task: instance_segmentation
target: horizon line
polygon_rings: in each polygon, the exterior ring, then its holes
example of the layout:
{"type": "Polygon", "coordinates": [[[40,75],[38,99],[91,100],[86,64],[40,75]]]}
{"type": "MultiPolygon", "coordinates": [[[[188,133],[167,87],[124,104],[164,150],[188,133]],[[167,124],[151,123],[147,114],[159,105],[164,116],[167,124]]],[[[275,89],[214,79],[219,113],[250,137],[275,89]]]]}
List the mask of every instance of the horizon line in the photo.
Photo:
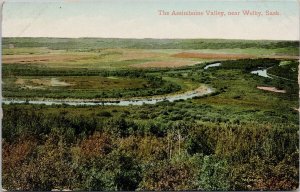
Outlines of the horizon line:
{"type": "Polygon", "coordinates": [[[8,37],[2,36],[2,38],[48,38],[67,39],[87,39],[89,38],[92,39],[131,39],[141,40],[145,39],[164,40],[202,40],[200,39],[207,40],[233,40],[258,41],[298,41],[299,43],[300,39],[252,39],[228,38],[230,39],[222,38],[164,38],[146,37],[141,38],[133,37],[89,37],[85,36],[79,37],[62,37],[44,36],[39,36],[35,37],[29,36],[24,36],[20,37],[14,36],[6,36],[8,37]]]}

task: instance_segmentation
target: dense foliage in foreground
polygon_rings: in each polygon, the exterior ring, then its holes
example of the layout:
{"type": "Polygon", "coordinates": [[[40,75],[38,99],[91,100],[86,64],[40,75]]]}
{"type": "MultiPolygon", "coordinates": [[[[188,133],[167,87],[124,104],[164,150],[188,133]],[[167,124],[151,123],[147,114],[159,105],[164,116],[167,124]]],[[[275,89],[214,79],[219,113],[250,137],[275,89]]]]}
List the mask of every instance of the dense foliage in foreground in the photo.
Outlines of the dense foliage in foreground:
{"type": "MultiPolygon", "coordinates": [[[[214,116],[213,112],[218,108],[208,105],[194,105],[190,103],[178,102],[176,103],[162,103],[156,106],[144,106],[141,110],[136,107],[124,108],[109,107],[79,108],[62,106],[58,107],[34,106],[4,106],[3,153],[3,179],[4,187],[8,189],[37,190],[65,189],[120,190],[184,190],[188,189],[213,190],[280,190],[295,189],[298,185],[298,126],[291,121],[290,116],[285,124],[276,119],[272,124],[265,121],[268,116],[278,116],[274,114],[266,114],[261,121],[256,122],[248,121],[247,117],[231,120],[214,116]],[[204,111],[208,116],[198,116],[198,112],[204,111]],[[186,112],[194,108],[198,111],[186,112]]],[[[254,112],[245,113],[249,115],[254,112]]]]}

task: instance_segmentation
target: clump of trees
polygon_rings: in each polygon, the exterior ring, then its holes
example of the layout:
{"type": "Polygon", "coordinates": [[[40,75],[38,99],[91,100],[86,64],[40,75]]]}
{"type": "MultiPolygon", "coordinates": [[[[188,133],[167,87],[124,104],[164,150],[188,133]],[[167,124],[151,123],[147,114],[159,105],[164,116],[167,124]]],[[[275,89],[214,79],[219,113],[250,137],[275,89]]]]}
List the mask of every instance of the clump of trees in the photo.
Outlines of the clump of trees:
{"type": "Polygon", "coordinates": [[[286,79],[291,80],[297,82],[298,76],[298,70],[299,62],[294,60],[295,61],[284,61],[280,63],[280,65],[275,66],[271,68],[268,70],[268,74],[273,75],[286,79]]]}
{"type": "Polygon", "coordinates": [[[278,65],[280,62],[279,60],[266,58],[261,58],[257,59],[246,59],[232,60],[222,61],[222,65],[217,68],[228,69],[240,69],[246,72],[250,72],[252,70],[259,68],[266,68],[278,65]]]}

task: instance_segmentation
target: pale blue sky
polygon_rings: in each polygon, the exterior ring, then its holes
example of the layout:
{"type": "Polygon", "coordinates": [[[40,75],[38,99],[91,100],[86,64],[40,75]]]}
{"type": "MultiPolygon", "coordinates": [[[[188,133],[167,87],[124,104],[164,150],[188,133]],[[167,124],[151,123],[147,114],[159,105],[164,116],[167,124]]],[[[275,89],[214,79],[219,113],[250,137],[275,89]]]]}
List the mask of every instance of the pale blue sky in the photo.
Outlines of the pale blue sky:
{"type": "Polygon", "coordinates": [[[9,0],[5,2],[3,9],[3,25],[2,29],[4,38],[10,36],[17,37],[114,37],[125,38],[220,38],[243,39],[268,39],[299,40],[299,20],[298,5],[297,1],[288,0],[280,1],[217,1],[183,0],[116,0],[64,1],[31,2],[25,1],[9,0]],[[228,16],[224,17],[214,16],[158,16],[158,10],[174,11],[201,11],[205,12],[206,10],[231,11],[253,10],[265,13],[266,10],[279,11],[281,16],[265,16],[261,17],[253,16],[228,16]]]}

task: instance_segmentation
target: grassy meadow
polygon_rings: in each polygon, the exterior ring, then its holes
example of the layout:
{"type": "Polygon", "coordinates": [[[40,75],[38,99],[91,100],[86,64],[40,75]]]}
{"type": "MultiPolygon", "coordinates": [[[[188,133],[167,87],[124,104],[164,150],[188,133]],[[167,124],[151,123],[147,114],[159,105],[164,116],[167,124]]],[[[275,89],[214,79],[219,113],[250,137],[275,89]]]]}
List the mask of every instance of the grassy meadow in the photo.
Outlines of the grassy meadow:
{"type": "Polygon", "coordinates": [[[204,39],[122,39],[80,38],[76,39],[58,38],[3,38],[2,59],[3,87],[2,94],[5,100],[42,100],[61,99],[67,102],[75,99],[86,100],[133,99],[138,98],[161,97],[192,91],[204,85],[213,88],[214,92],[187,100],[167,101],[150,104],[122,106],[49,105],[27,104],[3,104],[2,153],[2,176],[3,188],[10,190],[50,190],[54,189],[89,190],[233,190],[295,190],[299,186],[299,97],[298,74],[299,42],[285,41],[265,41],[204,39]],[[270,79],[249,72],[262,68],[267,70],[270,79]],[[274,87],[284,92],[278,92],[258,89],[257,87],[274,87]],[[221,62],[221,66],[204,69],[206,65],[221,62]]]}

